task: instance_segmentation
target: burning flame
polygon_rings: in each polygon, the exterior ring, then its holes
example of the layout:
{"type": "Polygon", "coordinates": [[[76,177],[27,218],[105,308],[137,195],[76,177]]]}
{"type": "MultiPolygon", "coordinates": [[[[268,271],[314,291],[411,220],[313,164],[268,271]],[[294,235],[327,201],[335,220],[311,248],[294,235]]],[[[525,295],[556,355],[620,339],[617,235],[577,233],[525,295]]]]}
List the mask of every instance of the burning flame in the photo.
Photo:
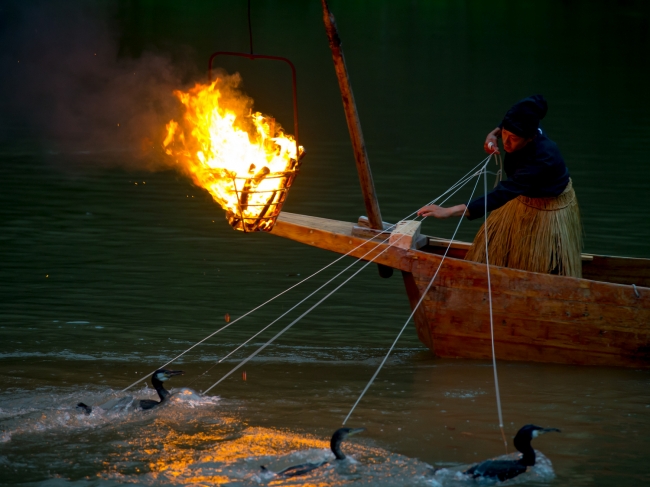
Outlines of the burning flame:
{"type": "Polygon", "coordinates": [[[252,111],[252,100],[237,89],[242,79],[237,75],[220,77],[209,85],[197,84],[187,92],[176,90],[174,94],[184,106],[185,112],[181,121],[169,120],[163,146],[167,154],[174,157],[181,170],[191,176],[195,184],[209,191],[215,201],[226,210],[228,221],[235,228],[242,231],[271,230],[280,211],[288,190],[296,175],[304,149],[300,146],[298,157],[296,142],[292,136],[285,133],[272,117],[252,111]]]}

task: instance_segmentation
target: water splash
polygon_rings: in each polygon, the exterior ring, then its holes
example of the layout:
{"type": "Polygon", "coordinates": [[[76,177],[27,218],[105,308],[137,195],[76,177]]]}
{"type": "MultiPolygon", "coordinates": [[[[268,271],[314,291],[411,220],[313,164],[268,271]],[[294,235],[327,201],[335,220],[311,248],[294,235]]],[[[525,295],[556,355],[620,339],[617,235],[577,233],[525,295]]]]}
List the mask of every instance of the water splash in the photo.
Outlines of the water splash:
{"type": "MultiPolygon", "coordinates": [[[[458,487],[472,485],[515,485],[533,482],[549,482],[555,478],[555,474],[550,460],[540,452],[536,450],[536,464],[528,469],[526,472],[514,478],[504,482],[499,482],[493,479],[483,478],[476,480],[462,473],[472,466],[470,465],[465,465],[437,470],[432,476],[442,487],[458,487]]],[[[522,454],[516,453],[512,453],[493,458],[493,460],[516,460],[520,458],[522,454]]]]}

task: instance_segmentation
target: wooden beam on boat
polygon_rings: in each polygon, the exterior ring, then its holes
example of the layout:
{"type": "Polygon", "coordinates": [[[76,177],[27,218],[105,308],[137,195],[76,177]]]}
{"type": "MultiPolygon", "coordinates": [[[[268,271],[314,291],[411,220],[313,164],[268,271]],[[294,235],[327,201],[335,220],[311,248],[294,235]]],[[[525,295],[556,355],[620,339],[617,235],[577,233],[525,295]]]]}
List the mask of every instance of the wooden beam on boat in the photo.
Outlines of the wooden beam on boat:
{"type": "Polygon", "coordinates": [[[421,221],[411,220],[399,222],[392,231],[389,240],[390,245],[405,249],[414,249],[422,247],[428,239],[424,236],[420,234],[421,225],[421,221]]]}
{"type": "Polygon", "coordinates": [[[312,246],[342,254],[349,253],[353,257],[369,260],[386,250],[383,254],[376,258],[375,262],[400,270],[410,272],[410,260],[404,256],[401,249],[389,248],[387,243],[380,243],[383,239],[376,241],[352,235],[352,231],[355,225],[351,223],[310,216],[281,212],[271,234],[283,237],[312,246]]]}

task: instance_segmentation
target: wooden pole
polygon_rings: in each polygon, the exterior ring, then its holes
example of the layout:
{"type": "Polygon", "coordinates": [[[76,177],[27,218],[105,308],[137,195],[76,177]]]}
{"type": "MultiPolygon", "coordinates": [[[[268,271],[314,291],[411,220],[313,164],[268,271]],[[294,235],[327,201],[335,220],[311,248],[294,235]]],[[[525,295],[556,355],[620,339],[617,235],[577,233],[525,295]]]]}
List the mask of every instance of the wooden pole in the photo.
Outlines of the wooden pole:
{"type": "Polygon", "coordinates": [[[364,140],[354,98],[352,91],[337,29],[334,17],[330,11],[326,0],[322,0],[324,22],[342,97],[344,109],[353,147],[356,164],[368,218],[371,228],[383,230],[383,224],[377,197],[371,172],[364,140]]]}

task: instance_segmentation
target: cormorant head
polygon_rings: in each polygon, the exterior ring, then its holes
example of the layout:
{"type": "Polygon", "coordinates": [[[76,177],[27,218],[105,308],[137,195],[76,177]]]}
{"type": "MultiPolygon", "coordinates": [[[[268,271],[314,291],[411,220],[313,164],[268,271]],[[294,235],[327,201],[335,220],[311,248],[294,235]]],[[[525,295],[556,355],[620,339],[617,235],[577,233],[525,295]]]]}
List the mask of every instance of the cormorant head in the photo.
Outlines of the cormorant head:
{"type": "Polygon", "coordinates": [[[332,438],[338,438],[341,440],[345,439],[350,436],[360,433],[366,430],[365,428],[341,428],[336,431],[335,432],[332,438]]]}
{"type": "Polygon", "coordinates": [[[152,381],[156,380],[162,382],[167,380],[174,376],[178,375],[182,375],[185,373],[182,371],[171,370],[163,369],[159,369],[153,373],[152,377],[152,381]]]}
{"type": "Polygon", "coordinates": [[[529,424],[522,427],[515,436],[514,443],[515,448],[520,452],[524,454],[523,460],[531,465],[534,465],[535,457],[534,451],[530,444],[533,439],[542,434],[550,432],[560,432],[560,430],[556,428],[544,428],[531,424],[529,424]]]}
{"type": "Polygon", "coordinates": [[[340,449],[340,443],[345,439],[351,436],[361,432],[365,431],[365,428],[341,428],[333,433],[330,445],[332,451],[335,455],[338,460],[345,459],[345,455],[340,449]]]}

